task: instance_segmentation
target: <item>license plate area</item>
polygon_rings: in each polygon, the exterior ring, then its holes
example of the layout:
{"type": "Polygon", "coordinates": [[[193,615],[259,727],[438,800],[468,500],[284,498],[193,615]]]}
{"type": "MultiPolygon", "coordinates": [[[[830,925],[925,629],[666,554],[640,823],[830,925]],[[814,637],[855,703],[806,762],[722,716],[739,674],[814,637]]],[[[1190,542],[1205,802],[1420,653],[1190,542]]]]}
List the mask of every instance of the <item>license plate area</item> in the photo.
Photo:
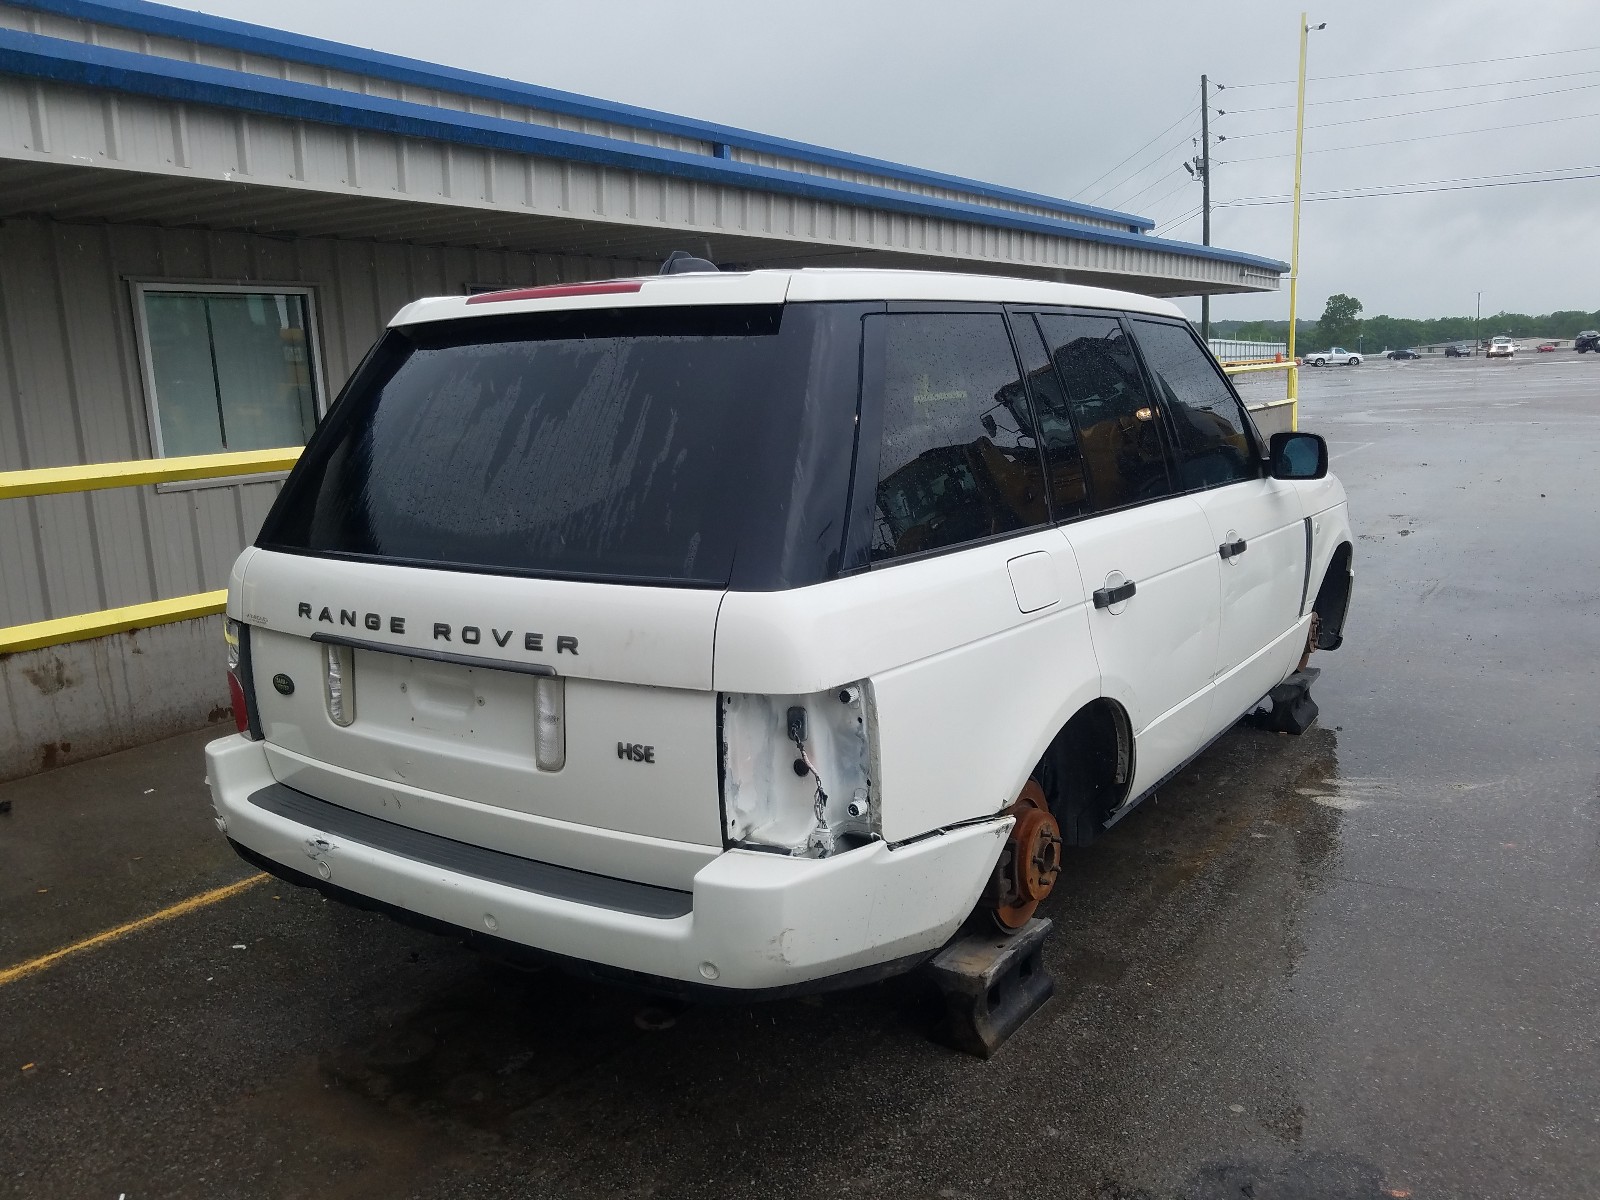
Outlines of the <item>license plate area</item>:
{"type": "Polygon", "coordinates": [[[356,654],[356,688],[358,699],[358,724],[416,739],[425,744],[472,745],[533,763],[536,710],[536,676],[388,653],[358,650],[356,654]]]}

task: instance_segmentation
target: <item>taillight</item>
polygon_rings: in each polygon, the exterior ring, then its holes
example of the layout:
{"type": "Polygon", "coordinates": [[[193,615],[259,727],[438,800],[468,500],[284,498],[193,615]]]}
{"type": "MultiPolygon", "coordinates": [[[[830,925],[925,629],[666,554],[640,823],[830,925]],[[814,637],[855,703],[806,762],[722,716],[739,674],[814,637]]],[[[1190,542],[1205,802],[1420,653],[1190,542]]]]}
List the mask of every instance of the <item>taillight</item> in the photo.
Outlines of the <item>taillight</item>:
{"type": "Polygon", "coordinates": [[[351,647],[324,643],[323,647],[325,662],[325,701],[329,717],[337,726],[348,727],[354,721],[356,713],[354,651],[351,647]]]}
{"type": "Polygon", "coordinates": [[[235,720],[237,731],[242,734],[249,734],[249,717],[247,704],[243,688],[237,676],[230,671],[228,678],[232,711],[235,720]]]}
{"type": "Polygon", "coordinates": [[[230,703],[237,730],[241,734],[252,739],[259,738],[259,725],[253,710],[253,688],[250,661],[248,628],[228,617],[224,623],[230,703]]]}

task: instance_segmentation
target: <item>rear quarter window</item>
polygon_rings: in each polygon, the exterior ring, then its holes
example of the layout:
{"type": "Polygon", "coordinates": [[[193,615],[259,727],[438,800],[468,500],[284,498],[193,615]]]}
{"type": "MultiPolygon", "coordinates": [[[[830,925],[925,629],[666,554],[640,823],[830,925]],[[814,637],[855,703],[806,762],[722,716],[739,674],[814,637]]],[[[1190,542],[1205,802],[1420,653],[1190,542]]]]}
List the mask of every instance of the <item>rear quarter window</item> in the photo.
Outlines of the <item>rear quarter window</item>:
{"type": "Polygon", "coordinates": [[[956,546],[1041,525],[1050,518],[1043,469],[1025,389],[1003,315],[996,311],[980,313],[907,313],[868,317],[863,376],[873,394],[863,399],[882,416],[869,559],[878,562],[956,546]]]}

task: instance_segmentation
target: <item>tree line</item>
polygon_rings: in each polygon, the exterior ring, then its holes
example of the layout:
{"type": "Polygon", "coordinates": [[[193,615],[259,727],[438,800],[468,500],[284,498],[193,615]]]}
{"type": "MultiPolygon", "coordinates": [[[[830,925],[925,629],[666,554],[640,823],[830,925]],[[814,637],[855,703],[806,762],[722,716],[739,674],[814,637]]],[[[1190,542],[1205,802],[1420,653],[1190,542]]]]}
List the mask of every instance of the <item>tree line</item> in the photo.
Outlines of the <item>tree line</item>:
{"type": "MultiPolygon", "coordinates": [[[[1330,295],[1321,320],[1296,322],[1297,351],[1327,348],[1334,345],[1380,350],[1508,335],[1515,338],[1545,338],[1570,340],[1580,331],[1600,328],[1600,311],[1558,311],[1540,315],[1500,312],[1477,321],[1470,315],[1421,319],[1399,318],[1383,314],[1361,318],[1362,302],[1345,294],[1330,295]]],[[[1249,341],[1282,342],[1287,341],[1288,321],[1212,321],[1212,337],[1249,341]]]]}

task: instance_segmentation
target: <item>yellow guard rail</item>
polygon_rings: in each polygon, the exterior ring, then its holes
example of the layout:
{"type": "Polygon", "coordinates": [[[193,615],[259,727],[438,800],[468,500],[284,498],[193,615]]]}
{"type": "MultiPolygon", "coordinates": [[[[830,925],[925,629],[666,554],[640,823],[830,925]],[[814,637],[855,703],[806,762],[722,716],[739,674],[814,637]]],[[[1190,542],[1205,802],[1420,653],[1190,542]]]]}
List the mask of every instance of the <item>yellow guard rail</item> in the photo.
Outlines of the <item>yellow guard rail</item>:
{"type": "MultiPolygon", "coordinates": [[[[1253,361],[1221,364],[1224,373],[1230,376],[1252,372],[1280,370],[1288,372],[1288,394],[1287,399],[1290,404],[1290,430],[1298,430],[1298,361],[1292,357],[1283,362],[1253,361]]],[[[1282,402],[1274,402],[1272,407],[1278,407],[1282,402]]]]}
{"type": "MultiPolygon", "coordinates": [[[[301,447],[284,448],[0,472],[0,500],[160,483],[286,471],[300,458],[301,447]]],[[[0,655],[35,649],[218,613],[225,609],[226,589],[0,628],[0,655]]],[[[1274,370],[1295,370],[1295,361],[1223,364],[1228,375],[1274,370]]],[[[1291,416],[1292,427],[1297,427],[1297,412],[1291,416]]]]}
{"type": "MultiPolygon", "coordinates": [[[[0,500],[140,485],[286,471],[299,459],[301,447],[284,448],[0,472],[0,500]]],[[[224,611],[227,590],[220,590],[0,628],[0,655],[94,638],[128,630],[181,621],[224,611]]]]}

